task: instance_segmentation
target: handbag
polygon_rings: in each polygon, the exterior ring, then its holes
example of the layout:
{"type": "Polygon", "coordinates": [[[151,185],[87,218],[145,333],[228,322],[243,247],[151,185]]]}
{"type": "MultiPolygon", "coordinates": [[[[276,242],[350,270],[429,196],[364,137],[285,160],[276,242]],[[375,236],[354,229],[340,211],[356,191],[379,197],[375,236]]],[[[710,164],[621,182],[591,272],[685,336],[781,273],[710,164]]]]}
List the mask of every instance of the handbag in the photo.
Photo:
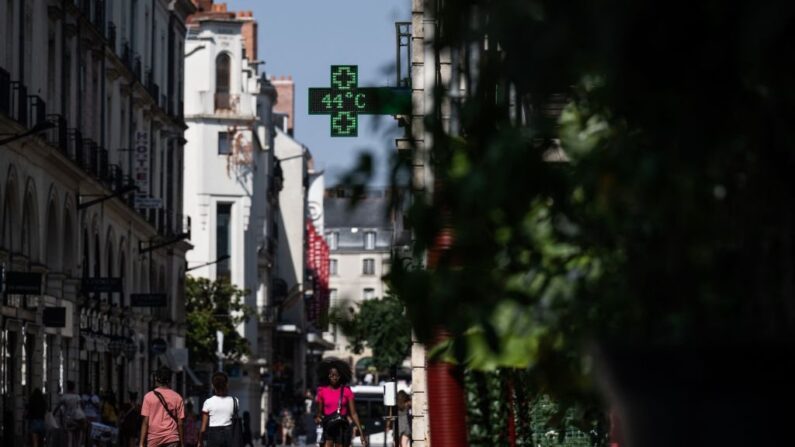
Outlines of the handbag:
{"type": "Polygon", "coordinates": [[[231,431],[229,443],[230,447],[244,447],[243,432],[243,426],[242,419],[239,415],[238,410],[238,400],[235,398],[233,398],[233,403],[234,407],[233,412],[231,419],[231,431]]]}
{"type": "Polygon", "coordinates": [[[45,430],[50,431],[55,430],[61,428],[54,416],[52,411],[47,411],[44,418],[45,430]]]}
{"type": "Polygon", "coordinates": [[[335,412],[328,415],[324,416],[322,423],[323,428],[324,432],[333,432],[338,430],[338,429],[347,425],[347,418],[341,414],[341,408],[343,396],[344,386],[340,386],[340,394],[337,408],[335,412]]]}

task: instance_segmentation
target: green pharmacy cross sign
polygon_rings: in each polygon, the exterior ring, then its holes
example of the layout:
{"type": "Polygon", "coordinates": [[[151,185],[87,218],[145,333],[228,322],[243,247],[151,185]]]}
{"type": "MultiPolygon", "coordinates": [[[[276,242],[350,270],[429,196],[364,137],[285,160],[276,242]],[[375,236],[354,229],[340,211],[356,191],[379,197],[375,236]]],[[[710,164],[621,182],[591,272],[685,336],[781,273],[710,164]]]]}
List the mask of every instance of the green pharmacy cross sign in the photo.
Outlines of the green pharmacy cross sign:
{"type": "Polygon", "coordinates": [[[367,114],[406,114],[410,113],[411,98],[409,89],[385,88],[358,88],[358,65],[333,65],[331,69],[331,88],[309,88],[309,114],[326,114],[331,116],[331,137],[355,137],[358,133],[358,115],[367,114]]]}

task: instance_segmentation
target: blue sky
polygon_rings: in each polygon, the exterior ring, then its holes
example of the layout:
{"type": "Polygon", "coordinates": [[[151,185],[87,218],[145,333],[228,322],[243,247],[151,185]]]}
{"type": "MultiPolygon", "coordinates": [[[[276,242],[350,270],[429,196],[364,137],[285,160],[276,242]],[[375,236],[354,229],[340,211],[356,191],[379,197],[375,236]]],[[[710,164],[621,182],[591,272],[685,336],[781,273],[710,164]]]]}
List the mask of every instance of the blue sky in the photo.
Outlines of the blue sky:
{"type": "Polygon", "coordinates": [[[387,170],[388,156],[394,149],[394,139],[400,137],[403,131],[391,117],[361,116],[359,126],[359,136],[355,138],[330,138],[330,117],[323,115],[307,115],[307,88],[329,86],[330,65],[359,65],[359,86],[395,86],[395,21],[410,21],[410,0],[227,0],[229,10],[252,10],[258,23],[259,36],[258,57],[265,61],[264,70],[269,76],[292,75],[296,85],[295,138],[311,150],[318,168],[325,169],[327,186],[332,184],[354,164],[360,152],[368,150],[377,155],[378,177],[374,185],[388,184],[387,170]]]}

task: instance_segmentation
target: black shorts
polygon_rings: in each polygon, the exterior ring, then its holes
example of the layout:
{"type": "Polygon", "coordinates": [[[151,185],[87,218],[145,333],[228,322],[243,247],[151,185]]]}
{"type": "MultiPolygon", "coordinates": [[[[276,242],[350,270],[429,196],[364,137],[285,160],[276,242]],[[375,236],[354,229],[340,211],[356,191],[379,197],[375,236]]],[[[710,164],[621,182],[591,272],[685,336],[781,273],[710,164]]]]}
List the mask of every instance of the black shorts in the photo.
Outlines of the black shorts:
{"type": "Polygon", "coordinates": [[[324,429],[323,433],[322,442],[331,441],[336,444],[340,444],[344,446],[349,446],[352,440],[350,423],[345,423],[339,425],[336,429],[328,430],[324,429]]]}

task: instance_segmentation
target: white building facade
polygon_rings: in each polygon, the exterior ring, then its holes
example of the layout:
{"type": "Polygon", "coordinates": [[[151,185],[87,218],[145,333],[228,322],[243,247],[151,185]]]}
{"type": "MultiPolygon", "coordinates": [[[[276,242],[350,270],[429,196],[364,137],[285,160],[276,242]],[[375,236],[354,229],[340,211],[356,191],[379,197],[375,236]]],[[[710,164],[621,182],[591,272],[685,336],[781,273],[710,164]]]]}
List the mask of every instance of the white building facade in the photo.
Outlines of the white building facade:
{"type": "MultiPolygon", "coordinates": [[[[389,200],[382,192],[370,193],[354,206],[351,197],[340,197],[336,190],[331,190],[324,202],[325,237],[330,249],[330,307],[343,305],[353,307],[365,300],[384,297],[388,289],[382,278],[388,273],[393,239],[394,228],[389,211],[389,200]]],[[[348,341],[338,328],[331,326],[323,337],[334,344],[333,350],[326,351],[325,355],[348,359],[354,367],[363,358],[372,356],[368,348],[360,354],[353,353],[348,347],[348,341]]]]}
{"type": "Polygon", "coordinates": [[[230,392],[240,399],[241,411],[249,411],[253,423],[264,429],[265,417],[271,409],[268,389],[262,381],[272,362],[272,342],[273,318],[271,290],[272,272],[275,256],[274,216],[280,175],[275,166],[271,111],[276,92],[264,76],[260,76],[255,48],[248,47],[243,30],[252,26],[253,18],[248,14],[227,12],[216,5],[213,13],[200,12],[191,17],[185,53],[186,80],[185,113],[187,123],[184,192],[185,209],[194,224],[190,242],[195,248],[186,255],[189,267],[198,267],[189,274],[216,280],[225,278],[240,289],[246,290],[245,304],[257,310],[257,317],[239,326],[237,331],[250,342],[251,354],[235,365],[225,365],[230,377],[230,392]]]}
{"type": "MultiPolygon", "coordinates": [[[[80,393],[115,393],[117,401],[128,401],[133,393],[139,400],[150,387],[150,373],[162,364],[183,371],[185,325],[183,293],[185,253],[190,247],[184,240],[190,229],[182,211],[181,186],[184,126],[181,109],[185,20],[196,9],[190,1],[9,0],[0,2],[0,216],[0,262],[6,278],[0,314],[0,408],[3,418],[0,445],[22,445],[24,438],[24,403],[33,388],[42,388],[51,404],[71,381],[80,393]]],[[[174,388],[184,389],[185,375],[178,373],[174,388]]]]}

